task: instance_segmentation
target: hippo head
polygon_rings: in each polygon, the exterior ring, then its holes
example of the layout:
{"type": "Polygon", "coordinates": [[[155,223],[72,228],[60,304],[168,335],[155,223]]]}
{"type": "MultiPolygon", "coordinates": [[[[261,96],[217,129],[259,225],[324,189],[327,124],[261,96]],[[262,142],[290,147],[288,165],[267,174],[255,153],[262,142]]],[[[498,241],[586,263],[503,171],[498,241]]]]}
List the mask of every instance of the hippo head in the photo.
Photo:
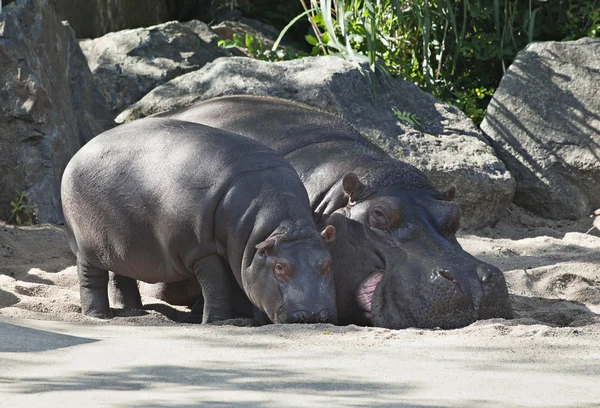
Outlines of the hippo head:
{"type": "Polygon", "coordinates": [[[313,227],[301,223],[284,221],[268,238],[256,246],[256,252],[250,266],[242,276],[244,290],[253,304],[263,311],[275,323],[335,323],[337,319],[333,278],[330,273],[331,257],[325,244],[335,238],[335,228],[329,225],[319,235],[313,227]]]}
{"type": "Polygon", "coordinates": [[[388,263],[383,273],[374,272],[364,279],[362,292],[358,295],[373,325],[391,328],[415,326],[420,327],[460,327],[482,318],[503,317],[508,319],[512,315],[504,276],[499,269],[475,258],[462,249],[455,236],[460,224],[460,210],[458,205],[452,202],[455,192],[454,186],[442,194],[433,189],[415,189],[390,186],[376,190],[363,184],[354,173],[348,173],[343,180],[343,188],[349,199],[347,206],[336,211],[348,218],[355,220],[386,237],[384,242],[388,242],[384,257],[388,263]]]}

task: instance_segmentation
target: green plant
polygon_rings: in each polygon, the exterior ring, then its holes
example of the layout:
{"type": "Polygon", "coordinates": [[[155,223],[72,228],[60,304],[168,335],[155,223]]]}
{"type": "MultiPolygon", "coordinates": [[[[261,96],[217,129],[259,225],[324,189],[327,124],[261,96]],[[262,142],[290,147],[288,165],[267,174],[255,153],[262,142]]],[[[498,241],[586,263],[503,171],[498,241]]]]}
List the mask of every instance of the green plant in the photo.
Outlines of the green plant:
{"type": "Polygon", "coordinates": [[[14,217],[17,224],[21,226],[22,222],[20,215],[24,213],[25,209],[27,208],[24,201],[27,196],[27,194],[20,192],[16,189],[17,196],[15,200],[11,201],[11,211],[10,209],[11,215],[7,222],[10,222],[14,217]]]}
{"type": "Polygon", "coordinates": [[[456,105],[477,123],[481,122],[488,104],[504,73],[519,51],[532,41],[558,41],[600,36],[600,0],[304,0],[296,2],[259,0],[245,3],[242,8],[283,29],[274,46],[268,49],[248,35],[221,42],[222,46],[240,48],[252,57],[270,61],[286,60],[312,55],[338,55],[348,60],[367,64],[372,71],[379,69],[393,76],[401,76],[442,100],[456,105]],[[284,33],[295,33],[294,41],[302,40],[311,51],[298,53],[290,48],[278,48],[284,33]]]}
{"type": "Polygon", "coordinates": [[[404,77],[444,101],[455,104],[478,123],[483,119],[486,108],[505,71],[519,51],[531,41],[578,39],[583,36],[598,36],[600,32],[600,8],[595,0],[344,0],[299,0],[305,11],[295,19],[307,15],[313,33],[304,36],[314,55],[338,55],[352,61],[367,62],[373,71],[380,68],[392,75],[404,77]]]}
{"type": "Polygon", "coordinates": [[[250,56],[256,59],[268,61],[278,61],[296,59],[308,54],[295,50],[289,46],[281,48],[266,49],[259,39],[254,40],[254,37],[249,34],[245,34],[244,38],[238,34],[234,33],[231,40],[219,40],[218,45],[223,48],[232,48],[236,47],[244,51],[250,56]]]}
{"type": "Polygon", "coordinates": [[[421,125],[420,124],[419,120],[417,118],[416,114],[398,110],[399,109],[392,108],[392,110],[395,116],[401,121],[410,125],[417,126],[421,125]]]}

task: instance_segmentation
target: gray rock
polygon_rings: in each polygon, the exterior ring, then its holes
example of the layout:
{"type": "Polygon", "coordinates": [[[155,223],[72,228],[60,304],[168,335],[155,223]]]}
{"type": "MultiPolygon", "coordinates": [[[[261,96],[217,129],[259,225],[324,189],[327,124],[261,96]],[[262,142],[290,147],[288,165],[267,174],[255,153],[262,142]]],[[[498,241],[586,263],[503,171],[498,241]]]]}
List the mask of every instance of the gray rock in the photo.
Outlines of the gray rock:
{"type": "Polygon", "coordinates": [[[478,227],[495,223],[512,200],[514,189],[514,182],[504,166],[495,156],[489,143],[470,119],[456,108],[441,102],[403,79],[391,79],[381,75],[373,79],[374,94],[371,94],[370,75],[349,62],[333,57],[318,57],[275,63],[271,63],[244,58],[221,58],[200,70],[184,75],[157,88],[119,115],[116,122],[124,122],[159,112],[192,105],[196,102],[228,94],[247,94],[275,96],[300,101],[343,116],[368,138],[383,148],[393,157],[413,164],[425,172],[439,188],[444,189],[453,183],[458,188],[457,197],[463,212],[463,227],[478,227]],[[396,119],[392,108],[416,115],[420,125],[412,126],[396,119]]]}
{"type": "Polygon", "coordinates": [[[199,69],[207,63],[221,56],[228,55],[228,51],[217,46],[218,36],[204,22],[192,21],[187,23],[171,22],[146,28],[127,30],[108,34],[97,39],[80,41],[80,45],[87,59],[97,84],[113,111],[118,112],[137,101],[155,87],[185,73],[199,69]]]}
{"type": "Polygon", "coordinates": [[[600,39],[585,38],[577,41],[533,43],[519,53],[503,78],[488,108],[482,128],[492,141],[496,152],[516,179],[515,203],[543,217],[557,219],[573,219],[589,215],[592,210],[600,206],[600,39]]]}
{"type": "Polygon", "coordinates": [[[101,94],[97,89],[85,58],[70,27],[63,24],[54,10],[51,0],[19,0],[3,9],[0,15],[0,141],[0,218],[7,219],[10,215],[10,201],[16,198],[16,190],[28,193],[26,204],[37,209],[37,219],[41,222],[61,222],[60,185],[62,173],[71,156],[85,143],[98,134],[113,126],[112,117],[101,94]]]}
{"type": "Polygon", "coordinates": [[[95,38],[110,32],[159,24],[168,21],[170,16],[170,8],[167,0],[85,0],[85,5],[82,5],[82,0],[55,0],[58,13],[63,20],[68,20],[71,26],[75,30],[77,38],[95,38]]]}

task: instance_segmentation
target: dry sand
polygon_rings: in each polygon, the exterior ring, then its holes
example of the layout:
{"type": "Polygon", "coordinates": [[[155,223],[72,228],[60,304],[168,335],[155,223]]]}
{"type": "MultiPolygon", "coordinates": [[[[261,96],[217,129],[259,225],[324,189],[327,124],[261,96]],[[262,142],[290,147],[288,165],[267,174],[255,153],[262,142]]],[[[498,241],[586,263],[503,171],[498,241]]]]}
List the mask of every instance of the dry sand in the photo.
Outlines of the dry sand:
{"type": "MultiPolygon", "coordinates": [[[[494,407],[600,407],[600,238],[597,230],[585,235],[592,221],[554,222],[533,217],[514,206],[507,217],[491,229],[461,232],[459,240],[465,249],[477,257],[500,267],[506,275],[516,319],[508,321],[499,319],[477,322],[461,330],[395,330],[324,325],[273,325],[260,328],[177,323],[188,315],[187,308],[170,306],[152,298],[142,299],[149,309],[145,316],[129,316],[121,311],[109,322],[81,316],[74,259],[60,227],[45,225],[18,228],[0,224],[0,406],[22,406],[55,403],[70,406],[197,406],[207,403],[220,406],[309,406],[494,407]]],[[[230,323],[245,325],[242,320],[230,323]]]]}

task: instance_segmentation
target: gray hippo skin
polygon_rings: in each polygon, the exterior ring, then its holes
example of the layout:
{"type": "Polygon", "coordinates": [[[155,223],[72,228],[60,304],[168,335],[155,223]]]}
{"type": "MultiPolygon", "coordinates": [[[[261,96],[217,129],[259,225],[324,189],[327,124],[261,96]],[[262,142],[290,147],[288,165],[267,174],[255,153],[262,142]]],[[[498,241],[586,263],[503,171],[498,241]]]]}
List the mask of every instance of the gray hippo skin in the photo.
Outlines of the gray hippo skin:
{"type": "MultiPolygon", "coordinates": [[[[267,145],[283,155],[296,170],[308,192],[312,208],[319,221],[336,212],[370,227],[387,233],[414,262],[412,270],[421,271],[432,283],[431,291],[437,291],[437,299],[432,294],[423,323],[417,323],[423,327],[441,326],[448,327],[461,327],[477,319],[496,317],[512,318],[504,277],[499,269],[476,259],[461,248],[455,235],[460,225],[460,208],[453,200],[455,193],[454,186],[442,193],[435,188],[423,173],[411,165],[393,159],[358,133],[352,126],[339,117],[302,104],[276,98],[239,95],[212,99],[178,111],[159,114],[154,116],[169,117],[207,125],[244,135],[267,145]],[[435,316],[444,316],[443,321],[437,322],[435,316]]],[[[391,304],[383,315],[371,314],[372,324],[392,328],[405,326],[399,317],[401,310],[393,313],[391,304]]],[[[393,279],[381,279],[376,289],[388,296],[405,289],[391,286],[393,279]],[[379,289],[385,282],[386,288],[379,289]]],[[[416,316],[413,321],[421,322],[416,316]]]]}
{"type": "Polygon", "coordinates": [[[234,278],[251,302],[275,322],[336,322],[334,285],[329,271],[331,258],[324,244],[335,236],[333,226],[319,234],[313,221],[306,192],[295,171],[283,158],[272,150],[247,138],[201,125],[166,119],[147,118],[109,130],[90,141],[70,161],[64,173],[61,191],[66,230],[71,248],[76,256],[83,314],[106,319],[111,316],[107,290],[110,269],[123,296],[121,300],[127,308],[142,308],[135,279],[150,282],[176,282],[197,277],[204,298],[203,323],[232,318],[232,283],[234,278]]]}
{"type": "MultiPolygon", "coordinates": [[[[415,259],[413,254],[403,250],[401,243],[388,233],[347,218],[337,212],[326,219],[326,224],[336,228],[336,239],[327,243],[327,247],[333,259],[331,270],[335,284],[338,324],[343,325],[351,324],[376,326],[397,329],[412,327],[449,329],[465,326],[477,319],[510,312],[498,309],[499,305],[508,305],[505,301],[508,295],[506,286],[502,278],[490,283],[485,295],[486,302],[497,306],[482,305],[483,310],[492,315],[481,314],[473,307],[470,293],[463,290],[458,279],[450,279],[443,273],[429,273],[429,266],[421,259],[415,259]]],[[[197,282],[187,281],[180,284],[153,284],[141,286],[144,293],[169,303],[192,306],[203,296],[197,282]]],[[[476,268],[482,263],[471,256],[472,267],[476,268]]],[[[245,310],[245,315],[251,315],[253,309],[245,310]]],[[[244,314],[242,309],[237,309],[239,314],[244,314]]],[[[470,281],[466,278],[459,281],[470,281]]]]}

